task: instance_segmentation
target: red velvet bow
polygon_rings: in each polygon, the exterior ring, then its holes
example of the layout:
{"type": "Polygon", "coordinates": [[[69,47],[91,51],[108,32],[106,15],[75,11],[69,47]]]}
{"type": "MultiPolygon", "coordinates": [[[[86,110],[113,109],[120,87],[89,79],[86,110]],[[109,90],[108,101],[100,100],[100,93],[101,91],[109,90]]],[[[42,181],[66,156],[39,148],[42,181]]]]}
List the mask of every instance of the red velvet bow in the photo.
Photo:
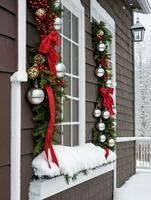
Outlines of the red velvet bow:
{"type": "Polygon", "coordinates": [[[54,31],[52,32],[48,35],[42,35],[41,37],[41,41],[38,51],[39,49],[39,52],[47,55],[47,58],[50,71],[56,76],[56,70],[55,66],[57,61],[58,61],[59,57],[57,52],[55,48],[55,46],[58,46],[60,44],[59,35],[57,31],[54,31]]]}
{"type": "Polygon", "coordinates": [[[53,93],[52,89],[48,84],[45,88],[47,93],[49,103],[50,115],[50,121],[48,126],[46,135],[45,140],[45,152],[49,167],[50,167],[50,165],[48,157],[48,150],[50,146],[50,152],[52,157],[52,161],[57,165],[59,165],[58,162],[57,158],[54,151],[52,144],[52,137],[55,121],[55,102],[53,93]]]}
{"type": "Polygon", "coordinates": [[[103,106],[108,109],[108,110],[110,114],[110,115],[114,115],[116,113],[113,112],[113,108],[112,107],[114,104],[112,96],[109,94],[113,94],[114,89],[112,88],[100,88],[99,90],[101,94],[101,95],[103,98],[103,106]]]}

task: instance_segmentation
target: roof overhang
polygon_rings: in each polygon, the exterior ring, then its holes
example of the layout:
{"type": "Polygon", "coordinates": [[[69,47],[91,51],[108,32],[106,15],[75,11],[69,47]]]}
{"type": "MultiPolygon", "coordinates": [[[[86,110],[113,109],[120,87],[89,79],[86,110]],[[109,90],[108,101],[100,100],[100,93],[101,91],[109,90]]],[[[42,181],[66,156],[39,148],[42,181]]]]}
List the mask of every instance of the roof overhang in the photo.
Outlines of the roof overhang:
{"type": "Polygon", "coordinates": [[[143,14],[147,14],[151,13],[151,7],[148,1],[149,0],[137,0],[140,6],[141,10],[137,10],[140,12],[145,13],[143,14]]]}

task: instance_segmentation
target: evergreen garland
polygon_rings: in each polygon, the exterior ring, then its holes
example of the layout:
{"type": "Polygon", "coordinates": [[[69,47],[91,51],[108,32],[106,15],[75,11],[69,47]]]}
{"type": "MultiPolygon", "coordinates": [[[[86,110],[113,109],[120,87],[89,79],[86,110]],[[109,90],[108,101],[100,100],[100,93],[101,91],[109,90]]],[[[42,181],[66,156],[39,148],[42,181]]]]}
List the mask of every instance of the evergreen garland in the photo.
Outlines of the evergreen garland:
{"type": "MultiPolygon", "coordinates": [[[[97,78],[99,87],[97,88],[105,87],[103,88],[107,88],[107,84],[106,83],[109,78],[111,78],[112,75],[107,72],[112,70],[111,69],[109,66],[108,61],[110,59],[110,55],[108,51],[108,46],[110,42],[111,44],[112,38],[112,37],[106,27],[105,23],[101,21],[99,24],[97,21],[93,20],[92,25],[92,40],[93,50],[94,60],[96,64],[96,68],[98,68],[101,62],[101,59],[103,59],[102,62],[102,68],[103,68],[105,72],[103,76],[97,78]],[[105,44],[106,46],[105,50],[100,52],[97,47],[97,46],[99,42],[101,42],[105,44]]],[[[105,119],[101,118],[103,123],[105,124],[105,129],[102,131],[100,131],[96,128],[98,127],[94,127],[92,131],[92,142],[96,145],[104,148],[104,149],[108,148],[112,150],[114,150],[116,145],[110,146],[109,143],[110,138],[115,140],[116,131],[115,133],[115,120],[113,116],[111,116],[107,119],[105,119]],[[106,138],[105,142],[101,142],[100,140],[100,136],[104,134],[106,138]]],[[[96,108],[98,108],[102,111],[103,111],[107,108],[103,107],[102,98],[100,94],[99,94],[97,99],[96,102],[96,108]]],[[[97,120],[99,123],[100,118],[97,120]]]]}
{"type": "MultiPolygon", "coordinates": [[[[63,97],[65,98],[64,90],[66,86],[66,82],[61,78],[55,77],[53,73],[51,73],[48,67],[48,63],[47,56],[43,54],[39,53],[38,48],[40,43],[34,45],[34,47],[30,49],[29,54],[29,62],[28,75],[31,88],[35,87],[35,83],[40,88],[44,90],[46,96],[44,100],[41,104],[37,105],[32,105],[31,107],[33,114],[33,120],[36,126],[33,133],[33,141],[34,145],[33,150],[33,155],[35,156],[43,151],[44,147],[45,137],[50,119],[49,104],[46,93],[44,89],[46,85],[50,85],[53,91],[55,100],[55,111],[56,109],[55,123],[61,123],[63,119],[62,119],[61,115],[62,111],[62,105],[61,101],[63,97]],[[35,73],[36,70],[36,75],[35,73]]],[[[32,13],[36,24],[37,30],[40,35],[47,35],[56,29],[54,29],[54,23],[56,18],[62,16],[62,10],[60,6],[57,7],[55,6],[56,0],[28,0],[28,6],[32,13]]],[[[61,134],[61,130],[56,126],[54,129],[53,138],[53,143],[57,143],[57,134],[61,134]]],[[[54,46],[55,49],[55,43],[54,46]]]]}

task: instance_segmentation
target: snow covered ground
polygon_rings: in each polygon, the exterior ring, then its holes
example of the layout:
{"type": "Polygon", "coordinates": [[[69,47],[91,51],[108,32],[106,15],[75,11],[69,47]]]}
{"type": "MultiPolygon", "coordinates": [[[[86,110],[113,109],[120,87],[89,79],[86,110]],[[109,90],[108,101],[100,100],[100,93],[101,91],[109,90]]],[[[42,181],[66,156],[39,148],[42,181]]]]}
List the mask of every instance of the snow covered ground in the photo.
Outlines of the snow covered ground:
{"type": "Polygon", "coordinates": [[[117,189],[117,193],[116,194],[115,200],[151,200],[151,170],[143,169],[137,169],[136,174],[129,179],[122,187],[117,189]]]}

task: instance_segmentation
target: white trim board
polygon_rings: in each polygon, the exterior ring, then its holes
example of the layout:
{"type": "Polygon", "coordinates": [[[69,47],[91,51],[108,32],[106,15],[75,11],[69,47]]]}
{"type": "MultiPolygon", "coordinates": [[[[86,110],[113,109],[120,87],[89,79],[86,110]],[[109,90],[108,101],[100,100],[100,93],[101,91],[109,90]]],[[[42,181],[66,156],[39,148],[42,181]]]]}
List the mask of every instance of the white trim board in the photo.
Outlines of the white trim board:
{"type": "Polygon", "coordinates": [[[94,170],[90,171],[88,174],[88,175],[79,174],[77,180],[73,181],[68,184],[65,181],[64,177],[62,176],[48,180],[43,180],[45,181],[40,180],[31,182],[30,186],[29,195],[29,200],[42,200],[49,197],[68,189],[73,187],[84,182],[94,178],[108,172],[113,170],[115,166],[115,163],[111,163],[94,170]]]}

